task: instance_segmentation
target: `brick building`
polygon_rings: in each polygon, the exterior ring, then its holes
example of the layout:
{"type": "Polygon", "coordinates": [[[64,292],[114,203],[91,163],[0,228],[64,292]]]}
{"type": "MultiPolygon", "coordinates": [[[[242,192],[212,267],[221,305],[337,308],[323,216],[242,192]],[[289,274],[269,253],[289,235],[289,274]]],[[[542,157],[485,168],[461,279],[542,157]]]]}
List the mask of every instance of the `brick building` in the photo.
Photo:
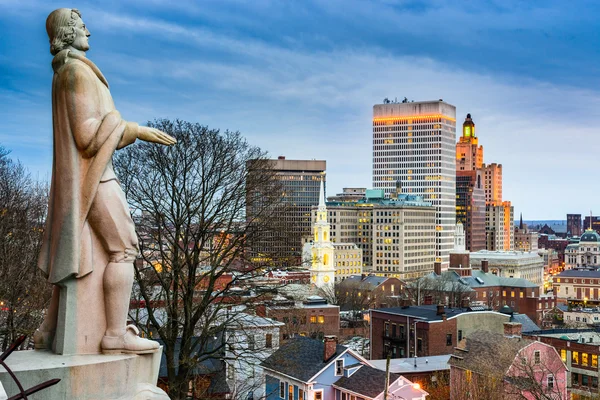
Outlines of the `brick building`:
{"type": "Polygon", "coordinates": [[[257,315],[285,323],[280,329],[281,340],[284,340],[297,335],[307,336],[315,338],[322,338],[329,335],[339,335],[340,325],[340,307],[328,304],[326,300],[318,296],[310,296],[303,302],[296,302],[280,296],[273,299],[262,306],[257,307],[257,315]]]}
{"type": "Polygon", "coordinates": [[[343,311],[357,310],[357,311],[398,305],[401,293],[403,293],[404,286],[404,282],[396,278],[363,274],[352,276],[337,284],[335,290],[340,305],[343,311]]]}
{"type": "Polygon", "coordinates": [[[583,232],[582,225],[582,214],[567,214],[567,234],[569,237],[574,236],[581,236],[583,232]]]}
{"type": "Polygon", "coordinates": [[[571,243],[568,239],[558,237],[554,235],[543,234],[539,233],[538,240],[538,249],[553,249],[557,251],[559,260],[559,264],[561,267],[565,265],[565,250],[567,246],[571,243]]]}
{"type": "Polygon", "coordinates": [[[560,355],[561,359],[566,365],[569,371],[567,384],[571,391],[574,399],[581,399],[592,394],[599,394],[599,387],[598,383],[600,371],[598,363],[598,359],[600,355],[600,334],[597,330],[587,329],[556,329],[525,333],[522,335],[527,338],[541,341],[554,347],[560,355]]]}
{"type": "Polygon", "coordinates": [[[487,309],[499,311],[508,305],[511,311],[526,315],[532,320],[539,324],[543,319],[543,315],[555,307],[556,301],[552,294],[548,295],[542,294],[539,286],[525,279],[499,276],[490,272],[490,268],[486,260],[481,261],[481,269],[463,268],[462,265],[469,265],[468,255],[462,255],[461,263],[457,266],[453,265],[448,271],[442,272],[438,270],[419,281],[407,285],[412,298],[418,291],[423,298],[422,303],[440,302],[452,306],[462,306],[465,301],[469,304],[476,306],[482,306],[487,309]],[[445,291],[442,295],[431,293],[431,289],[445,291]],[[456,298],[457,294],[461,296],[461,300],[456,298]]]}
{"type": "Polygon", "coordinates": [[[557,300],[564,303],[568,302],[574,304],[578,304],[586,306],[596,306],[600,305],[600,271],[594,270],[565,270],[553,277],[553,287],[557,300]]]}
{"type": "Polygon", "coordinates": [[[517,317],[493,311],[478,311],[474,308],[446,308],[442,305],[424,305],[422,306],[408,306],[371,310],[369,315],[371,326],[370,338],[371,348],[370,359],[377,359],[386,358],[388,353],[394,358],[412,357],[416,356],[421,357],[450,354],[459,341],[466,337],[471,333],[478,330],[487,330],[493,332],[504,332],[504,323],[515,319],[517,317]]]}

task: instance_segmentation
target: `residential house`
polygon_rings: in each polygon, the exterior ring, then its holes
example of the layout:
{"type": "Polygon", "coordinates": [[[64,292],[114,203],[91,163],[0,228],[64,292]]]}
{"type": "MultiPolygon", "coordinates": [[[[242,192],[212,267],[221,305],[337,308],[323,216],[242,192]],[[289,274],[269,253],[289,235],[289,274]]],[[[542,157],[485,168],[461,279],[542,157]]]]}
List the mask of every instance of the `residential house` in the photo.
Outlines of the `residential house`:
{"type": "Polygon", "coordinates": [[[224,351],[224,358],[226,365],[226,380],[233,398],[254,399],[262,399],[264,395],[264,373],[259,364],[279,349],[280,330],[284,323],[254,315],[239,313],[228,321],[226,327],[227,345],[224,351]]]}
{"type": "Polygon", "coordinates": [[[474,332],[458,345],[450,359],[450,398],[455,400],[471,398],[476,399],[497,400],[527,399],[525,400],[544,399],[563,400],[570,399],[567,388],[567,368],[553,346],[537,341],[520,338],[520,330],[518,326],[512,327],[508,325],[504,334],[482,331],[474,332]]]}
{"type": "MultiPolygon", "coordinates": [[[[261,364],[265,371],[265,395],[267,400],[352,400],[383,399],[385,384],[385,373],[372,367],[369,362],[350,349],[337,344],[337,339],[332,336],[325,337],[324,341],[299,336],[291,339],[261,364]]],[[[398,398],[417,400],[424,400],[428,394],[407,379],[395,374],[391,374],[389,392],[398,398]]]]}
{"type": "Polygon", "coordinates": [[[600,354],[600,332],[593,329],[554,329],[527,333],[522,335],[529,339],[538,340],[554,347],[567,367],[569,371],[567,382],[574,399],[592,397],[592,395],[599,395],[599,382],[600,371],[598,361],[600,354]]]}
{"type": "Polygon", "coordinates": [[[378,308],[399,305],[399,300],[404,288],[404,282],[396,278],[390,277],[361,274],[362,275],[353,275],[338,283],[335,288],[337,298],[340,303],[341,311],[360,311],[367,310],[371,308],[378,308]]]}
{"type": "MultiPolygon", "coordinates": [[[[420,387],[429,392],[432,397],[442,392],[450,394],[448,388],[450,368],[448,362],[450,354],[436,356],[390,359],[389,370],[392,373],[399,374],[408,379],[414,383],[418,383],[420,387]]],[[[387,359],[381,359],[377,360],[369,360],[370,364],[374,367],[382,371],[386,371],[387,365],[387,359]]]]}
{"type": "Polygon", "coordinates": [[[297,335],[308,336],[321,339],[327,335],[333,335],[338,336],[340,328],[340,307],[335,305],[328,304],[324,298],[317,296],[308,296],[305,301],[299,302],[280,296],[276,296],[262,306],[257,308],[257,315],[273,319],[284,323],[280,330],[281,339],[284,340],[297,335]]]}

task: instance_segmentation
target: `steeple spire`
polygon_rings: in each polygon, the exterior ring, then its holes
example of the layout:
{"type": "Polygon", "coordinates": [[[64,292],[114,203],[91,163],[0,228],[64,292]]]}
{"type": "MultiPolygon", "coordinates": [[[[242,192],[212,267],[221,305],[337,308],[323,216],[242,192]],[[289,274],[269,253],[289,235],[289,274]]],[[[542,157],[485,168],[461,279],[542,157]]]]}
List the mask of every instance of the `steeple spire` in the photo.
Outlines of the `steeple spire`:
{"type": "Polygon", "coordinates": [[[523,222],[522,211],[520,214],[520,220],[519,229],[522,230],[523,230],[523,222]]]}
{"type": "Polygon", "coordinates": [[[324,186],[323,177],[321,178],[320,187],[319,202],[318,207],[319,211],[326,209],[325,198],[324,190],[324,186]]]}

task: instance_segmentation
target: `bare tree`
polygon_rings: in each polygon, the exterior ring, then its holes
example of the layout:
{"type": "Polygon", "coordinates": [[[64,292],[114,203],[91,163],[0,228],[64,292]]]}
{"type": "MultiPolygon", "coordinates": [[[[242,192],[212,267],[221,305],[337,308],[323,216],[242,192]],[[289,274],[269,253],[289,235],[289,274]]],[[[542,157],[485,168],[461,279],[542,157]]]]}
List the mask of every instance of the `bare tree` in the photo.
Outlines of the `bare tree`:
{"type": "Polygon", "coordinates": [[[47,187],[33,180],[21,163],[12,161],[8,156],[8,152],[0,145],[0,345],[3,351],[22,333],[31,337],[42,321],[42,313],[50,297],[51,289],[37,267],[37,258],[41,244],[43,221],[45,216],[47,200],[47,187]]]}
{"type": "Polygon", "coordinates": [[[412,282],[406,286],[407,293],[417,305],[421,305],[425,303],[425,299],[433,304],[444,304],[450,307],[461,307],[465,300],[471,301],[474,297],[475,292],[469,285],[461,281],[456,276],[452,276],[453,272],[446,272],[439,276],[434,276],[430,275],[422,277],[412,282]]]}
{"type": "Polygon", "coordinates": [[[137,289],[145,315],[141,324],[163,341],[167,367],[169,396],[174,399],[186,399],[195,370],[206,360],[230,356],[239,358],[244,355],[226,351],[226,340],[215,341],[235,318],[236,312],[227,311],[242,303],[247,310],[259,301],[260,295],[247,290],[248,283],[266,273],[260,262],[250,256],[248,250],[254,243],[277,234],[272,216],[281,210],[281,186],[263,151],[248,144],[239,132],[211,130],[207,127],[182,121],[158,120],[150,124],[176,138],[178,144],[168,148],[143,144],[129,147],[115,155],[115,166],[135,217],[142,260],[136,264],[137,289]],[[246,213],[247,208],[254,211],[250,214],[246,213]]]}
{"type": "MultiPolygon", "coordinates": [[[[566,368],[555,349],[548,345],[538,346],[532,346],[534,342],[516,338],[510,339],[499,336],[473,344],[467,348],[465,353],[461,354],[460,348],[464,348],[464,343],[459,344],[457,351],[453,357],[458,356],[459,361],[451,360],[451,365],[458,366],[451,371],[451,398],[458,400],[477,399],[542,400],[566,400],[566,368]]],[[[465,340],[469,341],[475,335],[471,335],[465,340]]],[[[483,334],[490,336],[489,332],[483,334]]]]}

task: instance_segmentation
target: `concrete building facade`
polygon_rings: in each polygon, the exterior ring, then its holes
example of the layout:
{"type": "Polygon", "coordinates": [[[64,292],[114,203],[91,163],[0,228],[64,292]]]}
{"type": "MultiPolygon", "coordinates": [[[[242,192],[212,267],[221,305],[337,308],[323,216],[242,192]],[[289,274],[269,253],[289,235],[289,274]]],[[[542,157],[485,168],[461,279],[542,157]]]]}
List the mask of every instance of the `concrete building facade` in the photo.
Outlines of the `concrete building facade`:
{"type": "Polygon", "coordinates": [[[484,178],[484,185],[486,201],[486,204],[493,203],[502,203],[502,164],[493,163],[488,165],[484,164],[483,166],[484,178]]]}
{"type": "MultiPolygon", "coordinates": [[[[362,251],[363,257],[362,261],[363,271],[403,279],[416,278],[432,271],[436,256],[436,210],[429,202],[425,202],[421,196],[398,193],[394,193],[390,198],[386,198],[384,191],[380,190],[367,190],[366,195],[362,200],[346,202],[327,202],[328,217],[331,224],[331,239],[337,245],[353,243],[362,251]]],[[[350,268],[356,268],[353,263],[350,268]]]]}
{"type": "Polygon", "coordinates": [[[455,244],[453,238],[456,219],[456,148],[456,107],[441,100],[435,101],[397,103],[388,101],[373,106],[373,188],[383,189],[387,195],[393,193],[396,182],[401,181],[405,193],[423,196],[424,200],[432,203],[436,210],[435,224],[436,252],[435,256],[445,269],[449,264],[449,254],[455,244]]]}
{"type": "Polygon", "coordinates": [[[514,249],[514,208],[509,201],[498,203],[490,203],[486,205],[486,249],[492,251],[509,251],[514,249]]]}
{"type": "Polygon", "coordinates": [[[586,267],[592,267],[596,268],[600,267],[600,236],[594,229],[587,229],[581,237],[578,243],[573,243],[566,246],[565,253],[565,269],[572,269],[586,267]]]}
{"type": "Polygon", "coordinates": [[[478,252],[474,252],[470,254],[471,267],[481,269],[482,262],[487,261],[489,272],[500,277],[515,278],[520,278],[525,279],[533,283],[539,287],[543,287],[543,282],[544,266],[542,258],[535,252],[497,251],[491,251],[483,250],[478,252]]]}

